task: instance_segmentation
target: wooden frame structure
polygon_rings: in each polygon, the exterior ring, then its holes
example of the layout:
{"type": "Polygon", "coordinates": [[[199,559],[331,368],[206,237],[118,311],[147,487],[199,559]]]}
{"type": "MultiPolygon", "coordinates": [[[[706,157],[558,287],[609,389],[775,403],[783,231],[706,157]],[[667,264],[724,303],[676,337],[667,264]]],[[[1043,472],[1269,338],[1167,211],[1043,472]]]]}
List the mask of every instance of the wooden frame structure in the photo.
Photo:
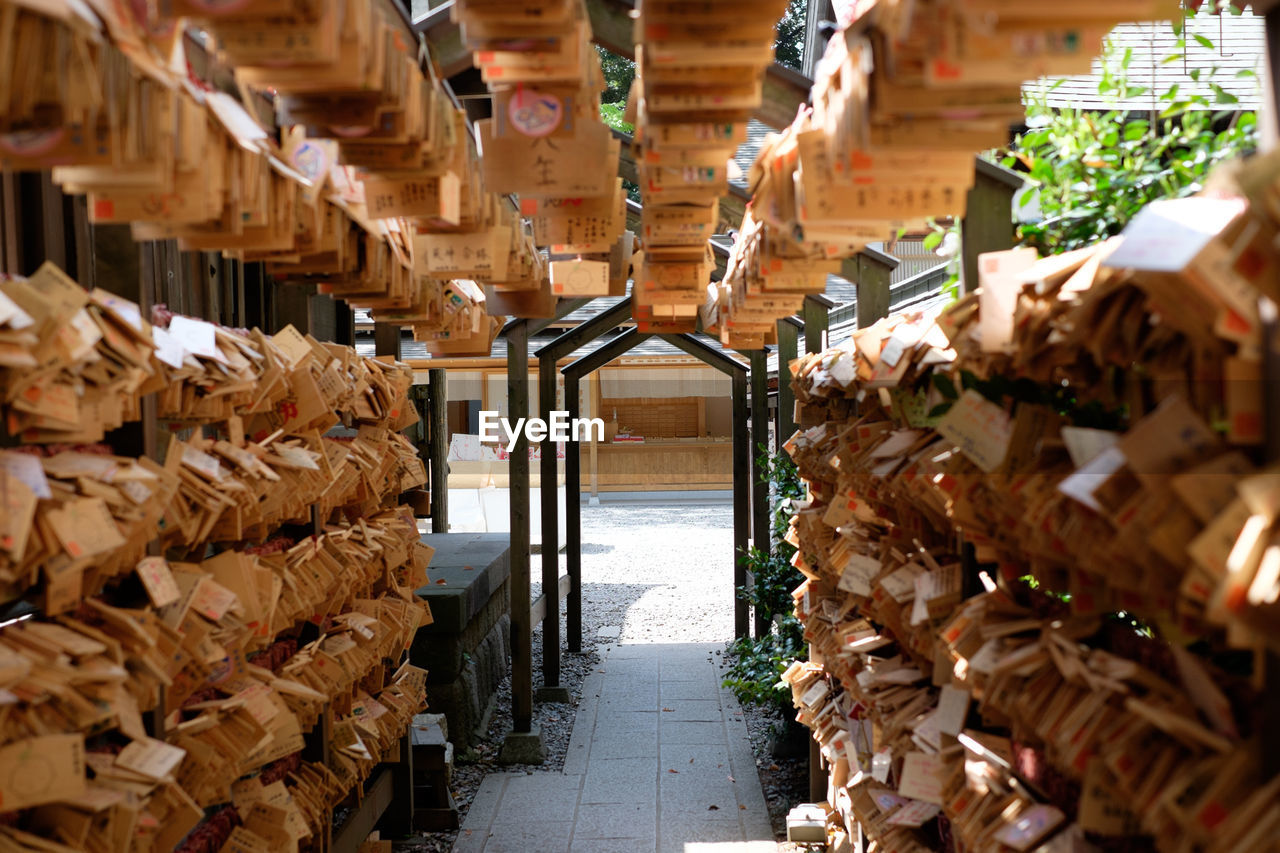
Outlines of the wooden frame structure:
{"type": "MultiPolygon", "coordinates": [[[[542,596],[535,602],[531,600],[530,509],[528,439],[521,434],[510,458],[510,516],[511,532],[513,735],[526,736],[532,732],[533,681],[532,630],[538,622],[543,626],[543,686],[536,697],[543,701],[566,701],[567,693],[561,684],[559,599],[566,598],[565,635],[570,652],[582,650],[581,552],[581,447],[571,435],[565,451],[567,576],[559,576],[558,489],[554,446],[548,437],[543,443],[540,470],[542,596]]],[[[757,444],[769,445],[767,350],[746,352],[746,365],[691,335],[658,335],[663,341],[730,377],[732,384],[733,428],[734,588],[748,587],[752,582],[742,558],[753,539],[764,551],[772,548],[767,486],[752,448],[757,444]]],[[[556,403],[556,371],[559,361],[632,319],[630,297],[537,349],[539,414],[547,420],[556,403]]],[[[571,421],[580,417],[580,381],[654,336],[631,329],[595,351],[560,367],[565,383],[565,408],[571,421]]],[[[508,417],[528,417],[528,335],[545,327],[549,321],[514,320],[504,330],[508,344],[508,417]]],[[[779,322],[780,366],[792,359],[802,323],[793,318],[779,322]]],[[[817,296],[805,310],[814,326],[825,332],[829,300],[817,296]]],[[[750,611],[746,601],[735,598],[735,636],[751,634],[750,611]]],[[[793,397],[780,410],[777,432],[779,442],[794,429],[793,397]]],[[[768,625],[756,620],[756,635],[768,632],[768,625]]],[[[433,458],[440,450],[433,444],[433,458]]]]}

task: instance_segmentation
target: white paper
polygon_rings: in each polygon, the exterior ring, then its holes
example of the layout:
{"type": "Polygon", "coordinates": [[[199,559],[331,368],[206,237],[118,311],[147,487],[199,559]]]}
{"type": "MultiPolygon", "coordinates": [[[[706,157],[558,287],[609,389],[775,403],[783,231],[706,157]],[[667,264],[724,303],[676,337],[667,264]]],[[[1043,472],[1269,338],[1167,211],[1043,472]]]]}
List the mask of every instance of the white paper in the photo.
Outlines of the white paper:
{"type": "Polygon", "coordinates": [[[15,330],[25,329],[33,325],[34,321],[23,309],[10,299],[7,295],[0,291],[0,324],[6,324],[11,328],[15,330]]]}
{"type": "Polygon", "coordinates": [[[892,763],[892,755],[889,749],[875,752],[872,759],[872,774],[873,778],[882,783],[887,783],[892,763]]]}
{"type": "Polygon", "coordinates": [[[986,473],[993,473],[1005,459],[1012,436],[1012,423],[1006,411],[988,400],[976,391],[968,388],[937,425],[937,430],[942,436],[956,445],[961,452],[986,473]]]}
{"type": "Polygon", "coordinates": [[[1058,486],[1059,491],[1097,512],[1102,512],[1102,506],[1094,496],[1094,491],[1100,486],[1126,463],[1125,457],[1118,447],[1113,447],[1103,451],[1082,467],[1061,482],[1058,486]]]}
{"type": "Polygon", "coordinates": [[[38,499],[52,499],[52,493],[42,464],[39,458],[30,454],[18,452],[0,451],[0,468],[9,476],[24,484],[38,499]]]}
{"type": "Polygon", "coordinates": [[[156,346],[156,357],[162,362],[176,369],[181,369],[187,352],[182,343],[172,336],[164,329],[152,326],[153,341],[156,346]]]}
{"type": "Polygon", "coordinates": [[[1075,468],[1081,468],[1104,451],[1116,445],[1120,438],[1121,433],[1095,429],[1067,426],[1062,428],[1061,435],[1075,468]]]}
{"type": "Polygon", "coordinates": [[[170,322],[168,331],[170,336],[177,339],[186,350],[196,356],[211,359],[225,364],[226,359],[217,346],[216,327],[210,322],[176,315],[170,322]]]}

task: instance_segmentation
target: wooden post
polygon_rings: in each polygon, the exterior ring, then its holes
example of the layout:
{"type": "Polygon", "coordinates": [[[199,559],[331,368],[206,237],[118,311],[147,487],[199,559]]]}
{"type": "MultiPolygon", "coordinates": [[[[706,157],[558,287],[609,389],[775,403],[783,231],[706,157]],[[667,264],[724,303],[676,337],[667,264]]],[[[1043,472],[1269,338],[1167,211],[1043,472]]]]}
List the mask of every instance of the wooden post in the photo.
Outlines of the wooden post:
{"type": "MultiPolygon", "coordinates": [[[[149,319],[154,301],[157,279],[164,273],[152,263],[154,244],[134,242],[128,225],[98,225],[90,228],[89,245],[79,248],[78,252],[90,257],[96,286],[137,303],[144,318],[149,319]]],[[[157,417],[158,410],[156,394],[148,394],[141,399],[141,420],[123,426],[113,434],[111,443],[115,452],[138,457],[145,456],[161,462],[157,417]]]]}
{"type": "Polygon", "coordinates": [[[777,439],[780,446],[787,441],[796,430],[795,411],[795,396],[791,384],[789,365],[791,361],[798,357],[798,342],[799,330],[791,318],[779,320],[777,326],[778,342],[778,416],[777,439]]]}
{"type": "Polygon", "coordinates": [[[383,835],[395,838],[402,838],[414,833],[413,820],[415,808],[414,788],[415,782],[413,765],[412,726],[400,737],[399,748],[399,761],[390,765],[389,771],[392,775],[394,795],[390,803],[377,824],[379,830],[383,835]]]}
{"type": "Polygon", "coordinates": [[[736,638],[749,636],[750,626],[747,602],[736,594],[738,590],[747,586],[746,568],[743,561],[747,551],[750,527],[751,483],[751,452],[748,425],[747,378],[744,373],[735,373],[732,377],[733,483],[734,551],[734,580],[735,598],[734,617],[736,638]]]}
{"type": "MultiPolygon", "coordinates": [[[[540,465],[541,547],[541,566],[542,592],[547,605],[542,623],[543,639],[543,686],[539,693],[539,701],[568,702],[568,690],[560,685],[560,626],[558,589],[559,575],[559,517],[556,454],[556,446],[549,435],[542,441],[540,465]]],[[[555,409],[557,384],[555,353],[539,353],[538,360],[539,415],[545,423],[550,424],[551,412],[555,409]]]]}
{"type": "Polygon", "coordinates": [[[399,361],[401,355],[401,328],[396,325],[385,323],[376,323],[374,332],[375,356],[390,356],[399,361]]]}
{"type": "Polygon", "coordinates": [[[857,255],[858,270],[856,284],[857,299],[856,303],[857,325],[859,329],[867,328],[879,320],[888,316],[890,307],[890,289],[893,271],[901,264],[898,259],[877,250],[868,248],[857,255]]]}
{"type": "MultiPolygon", "coordinates": [[[[590,493],[594,503],[599,501],[598,442],[593,431],[590,447],[590,467],[589,471],[590,493]]],[[[592,375],[590,382],[590,401],[591,417],[603,419],[602,408],[602,382],[601,375],[598,371],[592,375]]]]}
{"type": "Polygon", "coordinates": [[[269,334],[275,333],[291,324],[301,333],[306,334],[310,332],[312,327],[310,305],[312,285],[291,285],[271,286],[269,294],[272,306],[272,324],[263,330],[269,334]]]}
{"type": "MultiPolygon", "coordinates": [[[[831,306],[830,300],[808,296],[804,304],[805,340],[806,352],[810,354],[819,353],[825,349],[829,310],[831,306]]],[[[812,802],[819,803],[824,801],[827,795],[827,776],[822,766],[822,757],[820,748],[816,741],[811,737],[809,741],[809,795],[812,802]]],[[[809,646],[809,658],[813,656],[812,646],[809,646]]]]}
{"type": "Polygon", "coordinates": [[[975,182],[967,197],[967,212],[962,225],[963,247],[963,281],[965,293],[971,292],[979,286],[978,255],[985,253],[1012,249],[1015,241],[1012,213],[1014,197],[1024,184],[1023,178],[1017,173],[978,158],[975,161],[975,182]]]}
{"type": "Polygon", "coordinates": [[[810,354],[819,353],[826,349],[829,318],[829,311],[835,304],[824,296],[809,295],[805,297],[803,314],[806,352],[810,354]]]}
{"type": "Polygon", "coordinates": [[[823,20],[830,20],[832,16],[832,5],[831,0],[807,0],[807,9],[804,47],[802,57],[802,71],[807,78],[813,78],[816,65],[825,51],[827,41],[820,35],[819,26],[823,20]]]}
{"type": "Polygon", "coordinates": [[[447,371],[441,367],[428,370],[430,468],[431,524],[433,533],[447,533],[449,529],[448,510],[447,458],[449,443],[447,420],[447,371]]]}
{"type": "Polygon", "coordinates": [[[26,272],[22,256],[22,229],[24,218],[20,212],[19,174],[7,171],[0,174],[0,272],[12,275],[21,275],[26,272]]]}
{"type": "MultiPolygon", "coordinates": [[[[512,718],[514,733],[530,733],[532,728],[531,592],[530,583],[529,502],[529,462],[528,439],[522,431],[509,457],[511,627],[512,671],[512,718]]],[[[508,353],[507,375],[508,417],[514,424],[529,415],[528,382],[528,329],[526,321],[518,321],[509,325],[506,333],[508,353]]],[[[543,591],[555,596],[555,587],[543,591]]]]}
{"type": "MultiPolygon", "coordinates": [[[[750,450],[752,485],[752,543],[755,549],[769,555],[772,550],[770,522],[769,487],[766,468],[760,464],[760,455],[772,451],[769,436],[767,354],[764,349],[748,352],[750,368],[750,383],[751,437],[750,450]]],[[[768,619],[757,606],[754,618],[755,637],[763,637],[770,632],[770,624],[768,619]]],[[[756,582],[755,576],[748,577],[749,588],[754,589],[756,582]]]]}
{"type": "MultiPolygon", "coordinates": [[[[566,637],[568,649],[578,654],[582,649],[581,520],[581,448],[572,431],[566,447],[566,547],[567,571],[570,578],[570,590],[566,605],[566,637]]],[[[579,380],[576,374],[564,374],[566,406],[571,422],[580,416],[579,389],[579,380]]],[[[592,444],[594,456],[594,433],[592,444]]]]}
{"type": "MultiPolygon", "coordinates": [[[[1272,299],[1263,296],[1260,304],[1263,344],[1263,407],[1266,439],[1265,452],[1267,461],[1274,466],[1280,461],[1280,309],[1272,299]]],[[[1262,694],[1261,698],[1264,717],[1272,720],[1280,709],[1280,655],[1272,646],[1255,656],[1255,665],[1263,668],[1262,694]]],[[[1280,727],[1265,724],[1261,729],[1263,766],[1269,777],[1280,773],[1280,727]]],[[[1273,51],[1280,50],[1280,8],[1267,15],[1267,28],[1270,46],[1273,51]]]]}

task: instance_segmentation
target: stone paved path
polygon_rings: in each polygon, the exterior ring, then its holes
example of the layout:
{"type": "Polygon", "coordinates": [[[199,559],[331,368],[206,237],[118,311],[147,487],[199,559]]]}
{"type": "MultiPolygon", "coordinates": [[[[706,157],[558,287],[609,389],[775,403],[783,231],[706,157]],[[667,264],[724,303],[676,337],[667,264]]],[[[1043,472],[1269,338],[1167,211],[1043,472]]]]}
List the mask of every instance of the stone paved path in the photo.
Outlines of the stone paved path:
{"type": "Polygon", "coordinates": [[[486,777],[468,813],[453,853],[775,853],[768,815],[739,705],[721,686],[714,652],[721,644],[638,644],[610,646],[601,666],[586,679],[563,773],[495,774],[486,777]]]}

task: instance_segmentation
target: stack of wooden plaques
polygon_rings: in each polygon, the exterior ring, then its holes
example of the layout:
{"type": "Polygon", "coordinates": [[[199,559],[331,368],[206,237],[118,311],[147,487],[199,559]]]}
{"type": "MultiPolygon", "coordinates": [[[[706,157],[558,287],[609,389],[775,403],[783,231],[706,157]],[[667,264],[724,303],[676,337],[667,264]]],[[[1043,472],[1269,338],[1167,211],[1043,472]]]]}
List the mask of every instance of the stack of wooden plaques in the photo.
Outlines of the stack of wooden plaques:
{"type": "MultiPolygon", "coordinates": [[[[360,0],[354,6],[335,3],[297,4],[281,37],[289,47],[281,52],[265,48],[252,34],[266,27],[279,30],[278,10],[248,6],[217,15],[211,23],[242,84],[276,92],[279,123],[296,127],[291,160],[321,187],[329,179],[366,235],[380,236],[390,251],[373,255],[374,245],[350,255],[356,268],[318,269],[313,261],[291,269],[287,261],[273,267],[275,272],[319,284],[322,291],[372,310],[375,321],[411,326],[434,354],[487,354],[502,320],[483,316],[485,308],[504,309],[475,297],[475,288],[453,279],[491,283],[498,289],[536,289],[541,285],[535,253],[519,233],[520,224],[486,187],[477,149],[462,110],[449,102],[429,62],[424,73],[417,53],[385,0],[360,0]],[[440,264],[442,244],[459,264],[440,264]],[[335,174],[334,162],[346,167],[335,174]]],[[[338,240],[356,229],[340,229],[338,240]]]]}
{"type": "Polygon", "coordinates": [[[811,494],[797,509],[789,535],[805,578],[795,601],[815,655],[787,673],[802,721],[813,728],[831,767],[832,831],[864,834],[895,850],[937,850],[949,839],[967,848],[1028,850],[1053,838],[1154,845],[1155,849],[1263,849],[1280,834],[1280,778],[1258,760],[1259,694],[1274,677],[1264,653],[1280,648],[1280,482],[1275,469],[1257,470],[1249,452],[1263,440],[1260,296],[1276,296],[1275,195],[1280,158],[1247,160],[1216,175],[1211,195],[1153,203],[1120,236],[1096,247],[1041,260],[1029,249],[980,256],[981,290],[940,311],[894,316],[858,333],[846,344],[792,364],[801,430],[787,443],[811,494]]]}
{"type": "MultiPolygon", "coordinates": [[[[544,266],[511,210],[486,191],[479,156],[462,111],[450,103],[428,65],[426,73],[387,0],[359,0],[355,4],[278,2],[227,6],[179,2],[153,4],[145,15],[121,4],[96,9],[56,0],[47,4],[0,3],[13,24],[0,34],[14,44],[59,47],[31,55],[39,79],[21,91],[7,87],[0,136],[0,167],[22,170],[51,169],[64,191],[87,194],[92,223],[130,223],[138,240],[176,239],[183,251],[216,251],[241,261],[266,261],[276,280],[306,285],[381,314],[403,317],[423,335],[447,335],[454,349],[461,345],[462,328],[442,306],[466,293],[468,314],[483,314],[487,304],[415,260],[415,233],[484,232],[508,227],[511,279],[492,278],[496,289],[549,291],[544,266]],[[233,64],[242,92],[272,90],[279,122],[289,124],[281,145],[260,125],[257,95],[244,103],[220,91],[205,90],[188,77],[188,52],[201,50],[185,33],[184,13],[207,25],[222,61],[233,64]]],[[[501,319],[467,322],[469,351],[487,351],[501,319]]],[[[470,278],[487,282],[483,268],[470,278]]]]}
{"type": "Polygon", "coordinates": [[[1011,126],[1023,120],[1022,84],[1040,74],[1086,74],[1108,31],[1122,21],[1169,20],[1182,13],[1176,0],[1157,0],[1121,5],[1090,4],[1065,8],[975,0],[873,0],[850,6],[814,73],[811,110],[803,110],[791,127],[767,141],[750,173],[754,217],[772,231],[799,239],[790,256],[812,258],[850,257],[870,242],[887,240],[900,231],[920,231],[931,217],[962,216],[974,177],[973,153],[1008,144],[1011,126]]]}
{"type": "Polygon", "coordinates": [[[0,629],[0,683],[11,696],[0,735],[2,846],[15,850],[326,849],[336,806],[359,798],[361,782],[396,754],[413,716],[424,707],[426,673],[403,662],[417,630],[431,613],[412,591],[425,585],[431,549],[421,542],[412,511],[396,504],[401,493],[425,483],[426,472],[412,445],[399,432],[418,418],[407,397],[413,375],[406,365],[358,357],[350,348],[317,342],[289,327],[274,336],[234,331],[162,311],[148,321],[132,303],[101,293],[87,293],[48,265],[32,278],[0,284],[4,330],[25,356],[7,358],[0,383],[11,438],[36,444],[0,452],[0,592],[21,619],[0,629]],[[158,407],[171,429],[161,462],[112,454],[108,446],[83,444],[108,397],[119,422],[136,420],[141,392],[159,391],[158,407]]]}
{"type": "Polygon", "coordinates": [[[520,195],[522,214],[533,217],[532,243],[549,251],[550,261],[532,288],[496,282],[485,289],[493,309],[529,317],[552,317],[558,299],[624,294],[627,270],[610,263],[615,250],[631,243],[624,238],[626,196],[616,175],[620,144],[599,119],[599,95],[605,84],[598,56],[590,45],[591,29],[582,0],[541,0],[516,5],[490,0],[469,0],[455,4],[452,12],[493,95],[493,118],[476,124],[483,150],[485,178],[494,190],[520,195]]]}
{"type": "Polygon", "coordinates": [[[665,0],[644,0],[639,4],[636,28],[637,86],[635,147],[643,201],[643,259],[634,288],[634,315],[642,330],[687,332],[695,330],[709,279],[708,240],[718,225],[718,199],[726,190],[729,163],[739,143],[745,139],[746,121],[760,104],[764,69],[771,64],[775,25],[786,5],[775,0],[689,4],[665,0]]]}
{"type": "Polygon", "coordinates": [[[731,251],[724,278],[717,284],[709,285],[701,314],[704,331],[719,335],[722,344],[738,349],[758,349],[775,342],[777,320],[800,312],[806,294],[825,292],[828,275],[840,272],[840,261],[809,257],[795,242],[781,237],[781,231],[756,221],[748,210],[731,251]]]}

